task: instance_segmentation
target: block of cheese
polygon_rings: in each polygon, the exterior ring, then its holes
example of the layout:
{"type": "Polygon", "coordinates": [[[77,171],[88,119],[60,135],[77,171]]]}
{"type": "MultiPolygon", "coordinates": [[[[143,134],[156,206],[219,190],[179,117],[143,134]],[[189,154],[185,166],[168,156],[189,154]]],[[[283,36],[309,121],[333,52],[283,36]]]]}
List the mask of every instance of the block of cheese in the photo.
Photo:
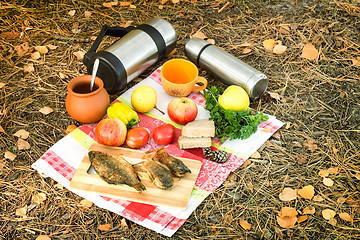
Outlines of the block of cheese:
{"type": "Polygon", "coordinates": [[[201,137],[214,137],[215,133],[215,128],[214,121],[212,120],[202,119],[204,120],[196,120],[188,123],[184,126],[183,127],[181,132],[181,136],[192,137],[196,138],[201,137]]]}
{"type": "Polygon", "coordinates": [[[200,147],[200,148],[209,147],[211,146],[211,137],[190,137],[180,136],[178,140],[178,147],[181,149],[197,148],[200,147]]]}

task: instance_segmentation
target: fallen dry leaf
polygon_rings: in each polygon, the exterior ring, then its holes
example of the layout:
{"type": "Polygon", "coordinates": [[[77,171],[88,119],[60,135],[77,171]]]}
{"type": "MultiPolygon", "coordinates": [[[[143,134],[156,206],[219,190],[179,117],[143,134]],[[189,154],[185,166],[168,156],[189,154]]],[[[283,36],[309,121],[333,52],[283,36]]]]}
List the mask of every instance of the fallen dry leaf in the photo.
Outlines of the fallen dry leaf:
{"type": "Polygon", "coordinates": [[[17,155],[14,154],[8,151],[7,150],[4,154],[4,156],[6,159],[13,160],[15,159],[17,155]]]}
{"type": "Polygon", "coordinates": [[[92,12],[90,11],[85,11],[84,14],[85,17],[87,18],[91,16],[92,14],[92,12]]]}
{"type": "Polygon", "coordinates": [[[120,6],[131,6],[132,5],[131,2],[119,2],[120,4],[120,6]]]}
{"type": "Polygon", "coordinates": [[[264,48],[269,51],[273,51],[273,50],[276,45],[277,44],[275,40],[271,39],[268,39],[264,41],[263,44],[264,48]]]}
{"type": "Polygon", "coordinates": [[[45,46],[35,46],[34,49],[39,52],[39,53],[44,54],[48,53],[48,48],[45,46]]]}
{"type": "Polygon", "coordinates": [[[30,149],[30,144],[26,141],[20,138],[19,138],[17,142],[17,146],[18,150],[25,150],[30,149]]]}
{"type": "Polygon", "coordinates": [[[38,59],[41,57],[40,52],[37,51],[30,54],[30,55],[33,60],[37,60],[38,59]]]}
{"type": "Polygon", "coordinates": [[[73,53],[77,58],[79,60],[83,60],[84,56],[86,52],[84,51],[78,51],[73,53]]]}
{"type": "Polygon", "coordinates": [[[47,44],[49,45],[46,45],[48,49],[49,48],[50,50],[54,50],[57,49],[57,46],[51,44],[47,44]]]}
{"type": "Polygon", "coordinates": [[[269,92],[270,97],[271,97],[277,100],[281,100],[281,98],[280,94],[273,92],[269,92]]]}
{"type": "Polygon", "coordinates": [[[59,72],[59,75],[60,79],[64,79],[68,76],[67,75],[61,72],[59,72]]]}
{"type": "Polygon", "coordinates": [[[75,125],[69,125],[66,130],[66,134],[68,134],[77,128],[75,125]]]}
{"type": "Polygon", "coordinates": [[[0,82],[0,89],[4,87],[6,84],[7,83],[4,83],[0,82]]]}
{"type": "Polygon", "coordinates": [[[18,216],[26,216],[27,211],[27,207],[26,206],[21,208],[16,209],[15,215],[18,216]]]}
{"type": "Polygon", "coordinates": [[[329,176],[329,172],[326,170],[320,170],[318,174],[322,177],[326,177],[329,176]]]}
{"type": "Polygon", "coordinates": [[[111,225],[109,224],[101,224],[103,225],[99,225],[98,228],[99,230],[104,231],[109,231],[111,227],[111,225]]]}
{"type": "Polygon", "coordinates": [[[330,220],[330,219],[335,217],[336,213],[334,210],[329,209],[325,209],[323,210],[322,211],[322,215],[324,219],[329,220],[330,220]]]}
{"type": "Polygon", "coordinates": [[[304,45],[302,53],[300,57],[305,58],[309,60],[315,60],[319,58],[319,51],[310,43],[308,43],[304,45]]]}
{"type": "Polygon", "coordinates": [[[307,215],[302,215],[304,216],[299,216],[297,220],[297,223],[300,223],[305,221],[309,218],[308,217],[307,215]]]}
{"type": "Polygon", "coordinates": [[[24,56],[29,50],[29,43],[27,42],[24,43],[16,46],[15,45],[14,49],[17,53],[20,56],[24,56]]]}
{"type": "Polygon", "coordinates": [[[346,202],[346,198],[342,197],[340,197],[337,199],[337,203],[341,204],[346,202]]]}
{"type": "Polygon", "coordinates": [[[295,190],[291,188],[285,187],[287,188],[284,188],[282,192],[279,195],[279,199],[282,201],[291,201],[297,198],[297,194],[295,190]]]}
{"type": "Polygon", "coordinates": [[[252,225],[245,220],[241,218],[239,221],[239,222],[241,226],[244,230],[250,230],[252,225]]]}
{"type": "Polygon", "coordinates": [[[323,184],[326,186],[330,187],[334,185],[334,181],[330,178],[324,177],[323,180],[323,184]]]}
{"type": "Polygon", "coordinates": [[[70,10],[68,13],[68,15],[73,16],[75,15],[76,11],[77,10],[70,10]]]}
{"type": "Polygon", "coordinates": [[[278,54],[278,55],[282,54],[286,51],[287,47],[283,45],[278,45],[280,44],[276,45],[273,49],[273,53],[278,54]]]}
{"type": "Polygon", "coordinates": [[[360,67],[360,60],[354,59],[352,59],[352,63],[355,67],[356,66],[360,67]]]}
{"type": "Polygon", "coordinates": [[[32,197],[32,202],[35,203],[40,204],[46,200],[46,194],[44,193],[39,193],[33,196],[32,197]]]}
{"type": "Polygon", "coordinates": [[[282,207],[279,213],[279,217],[281,218],[288,217],[294,217],[298,214],[295,208],[289,207],[282,207]]]}
{"type": "Polygon", "coordinates": [[[299,189],[297,193],[299,197],[307,199],[312,199],[315,193],[314,188],[312,185],[308,185],[306,186],[301,189],[299,189]]]}
{"type": "Polygon", "coordinates": [[[161,4],[164,4],[168,2],[168,0],[161,0],[161,4]]]}
{"type": "Polygon", "coordinates": [[[8,40],[12,40],[17,38],[20,37],[20,33],[8,32],[2,32],[0,35],[2,37],[8,40]]]}
{"type": "Polygon", "coordinates": [[[360,180],[360,173],[357,173],[353,176],[358,180],[360,180]]]}
{"type": "Polygon", "coordinates": [[[198,31],[190,37],[194,38],[198,38],[203,39],[207,38],[207,37],[204,33],[199,30],[200,31],[198,31]]]}
{"type": "Polygon", "coordinates": [[[242,54],[248,54],[248,53],[252,52],[252,49],[247,47],[242,50],[242,54]]]}
{"type": "Polygon", "coordinates": [[[44,114],[45,115],[47,115],[54,111],[52,108],[45,106],[41,108],[40,107],[39,112],[40,112],[44,114]]]}
{"type": "Polygon", "coordinates": [[[47,235],[40,235],[34,240],[51,240],[51,238],[47,235]]]}
{"type": "Polygon", "coordinates": [[[13,135],[20,138],[25,139],[27,139],[29,136],[29,132],[25,131],[27,130],[21,129],[19,130],[14,134],[13,135]]]}
{"type": "Polygon", "coordinates": [[[319,195],[315,195],[317,196],[314,196],[313,201],[316,202],[320,202],[324,201],[323,197],[319,195]]]}
{"type": "Polygon", "coordinates": [[[93,204],[94,203],[86,199],[83,199],[83,201],[82,199],[78,205],[79,208],[83,211],[87,211],[93,204]]]}
{"type": "Polygon", "coordinates": [[[282,218],[278,216],[277,217],[277,221],[279,225],[280,226],[284,228],[290,228],[294,227],[297,221],[297,217],[286,217],[282,218]]]}
{"type": "Polygon", "coordinates": [[[342,220],[352,222],[353,220],[354,219],[350,216],[351,215],[345,212],[340,213],[338,214],[339,216],[342,220]]]}
{"type": "Polygon", "coordinates": [[[287,34],[288,34],[292,31],[291,30],[289,25],[284,25],[280,26],[280,30],[279,28],[280,33],[287,34]]]}
{"type": "Polygon", "coordinates": [[[54,186],[54,188],[61,190],[63,190],[64,187],[62,187],[64,186],[58,183],[57,182],[54,186]]]}
{"type": "Polygon", "coordinates": [[[215,45],[215,40],[213,39],[207,39],[206,41],[211,44],[214,45],[215,45]]]}
{"type": "Polygon", "coordinates": [[[250,158],[259,159],[261,158],[261,156],[259,152],[257,151],[255,151],[250,157],[250,158]]]}
{"type": "Polygon", "coordinates": [[[122,218],[120,222],[120,226],[123,228],[128,228],[128,226],[125,218],[122,218]]]}
{"type": "Polygon", "coordinates": [[[318,147],[315,143],[314,145],[315,140],[311,139],[307,139],[306,141],[307,142],[302,145],[306,146],[311,152],[314,152],[317,148],[318,150],[318,147]]]}
{"type": "Polygon", "coordinates": [[[338,174],[338,167],[331,167],[327,169],[327,172],[331,174],[338,174]]]}
{"type": "Polygon", "coordinates": [[[29,72],[30,73],[35,71],[35,69],[33,63],[31,63],[24,66],[24,72],[29,72]]]}
{"type": "Polygon", "coordinates": [[[309,207],[305,207],[302,212],[304,213],[302,214],[308,214],[313,215],[315,212],[315,207],[311,206],[307,206],[309,207]]]}
{"type": "Polygon", "coordinates": [[[0,124],[0,132],[6,133],[5,132],[5,131],[1,126],[0,124]]]}
{"type": "Polygon", "coordinates": [[[337,222],[338,221],[334,218],[330,218],[328,222],[330,222],[328,223],[334,226],[336,226],[337,222]]]}

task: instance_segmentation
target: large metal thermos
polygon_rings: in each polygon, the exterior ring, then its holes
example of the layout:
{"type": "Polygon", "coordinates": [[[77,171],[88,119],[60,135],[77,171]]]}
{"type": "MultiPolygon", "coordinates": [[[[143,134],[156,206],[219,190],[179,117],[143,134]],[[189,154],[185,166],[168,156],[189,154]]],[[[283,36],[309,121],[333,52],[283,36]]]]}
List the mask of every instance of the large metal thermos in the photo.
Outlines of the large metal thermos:
{"type": "Polygon", "coordinates": [[[266,91],[269,81],[265,75],[247,64],[221,49],[201,39],[195,38],[190,38],[185,45],[185,55],[194,63],[199,67],[210,72],[214,77],[229,85],[236,85],[240,86],[246,90],[251,100],[254,100],[258,98],[266,91]]]}
{"type": "Polygon", "coordinates": [[[175,48],[176,42],[176,32],[170,23],[163,19],[155,18],[135,28],[131,26],[125,28],[104,26],[90,49],[85,55],[83,61],[87,68],[87,73],[91,75],[95,59],[99,59],[99,66],[96,74],[104,83],[104,88],[110,93],[114,93],[125,88],[128,83],[138,76],[149,67],[161,60],[175,48]],[[107,35],[121,38],[103,50],[97,52],[97,49],[105,35],[107,35]]]}

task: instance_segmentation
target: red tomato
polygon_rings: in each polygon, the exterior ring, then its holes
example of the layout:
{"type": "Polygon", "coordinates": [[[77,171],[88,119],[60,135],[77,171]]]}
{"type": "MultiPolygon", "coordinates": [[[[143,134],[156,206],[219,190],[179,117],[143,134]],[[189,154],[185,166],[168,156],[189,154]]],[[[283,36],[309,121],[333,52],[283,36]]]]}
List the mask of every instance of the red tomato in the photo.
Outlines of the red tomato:
{"type": "Polygon", "coordinates": [[[135,127],[131,129],[130,129],[127,134],[126,143],[130,148],[139,148],[143,146],[148,143],[149,137],[149,133],[145,128],[141,127],[135,127]]]}
{"type": "Polygon", "coordinates": [[[157,126],[154,130],[153,134],[153,138],[156,143],[162,145],[170,144],[173,141],[175,133],[175,129],[173,125],[169,124],[165,124],[163,125],[157,126]]]}

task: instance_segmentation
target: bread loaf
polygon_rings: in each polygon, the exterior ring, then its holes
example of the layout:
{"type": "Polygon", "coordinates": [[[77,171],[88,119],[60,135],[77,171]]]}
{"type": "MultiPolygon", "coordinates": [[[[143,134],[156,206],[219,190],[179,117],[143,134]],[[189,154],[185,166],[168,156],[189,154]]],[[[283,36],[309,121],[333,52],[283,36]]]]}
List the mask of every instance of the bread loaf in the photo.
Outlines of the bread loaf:
{"type": "Polygon", "coordinates": [[[178,147],[181,149],[185,149],[201,147],[201,148],[206,147],[210,147],[211,145],[211,137],[190,137],[180,136],[178,140],[178,147]]]}
{"type": "Polygon", "coordinates": [[[215,133],[215,128],[214,121],[210,120],[204,119],[202,120],[197,120],[187,123],[182,129],[181,136],[192,137],[196,138],[201,137],[214,137],[215,133]]]}

